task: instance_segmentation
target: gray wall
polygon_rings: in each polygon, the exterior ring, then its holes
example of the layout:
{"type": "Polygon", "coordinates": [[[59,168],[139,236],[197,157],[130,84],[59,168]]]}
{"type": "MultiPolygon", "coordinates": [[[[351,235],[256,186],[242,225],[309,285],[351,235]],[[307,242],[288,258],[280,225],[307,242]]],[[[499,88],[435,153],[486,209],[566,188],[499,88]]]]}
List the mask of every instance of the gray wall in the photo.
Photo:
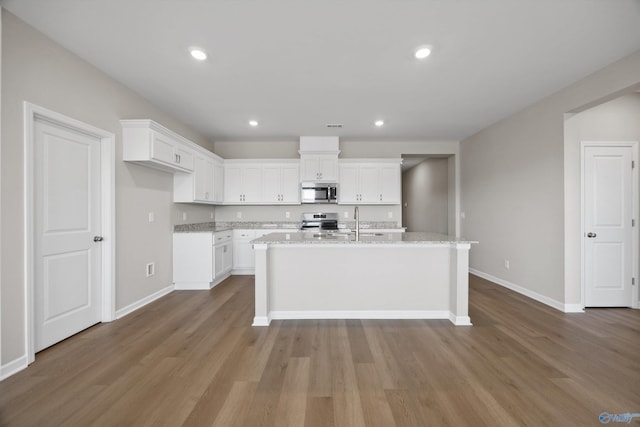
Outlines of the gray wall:
{"type": "MultiPolygon", "coordinates": [[[[575,114],[568,115],[565,124],[565,131],[566,155],[568,159],[580,159],[580,141],[640,141],[640,93],[632,93],[575,114]]],[[[574,304],[581,303],[581,290],[580,281],[581,265],[580,256],[581,246],[580,212],[581,206],[580,167],[579,160],[571,163],[565,172],[566,180],[565,186],[566,212],[570,219],[567,223],[565,243],[567,249],[565,263],[566,268],[565,279],[567,285],[565,295],[567,303],[574,304]]],[[[636,228],[640,234],[640,227],[636,228]]]]}
{"type": "Polygon", "coordinates": [[[0,362],[4,365],[25,355],[24,292],[24,267],[23,126],[23,102],[27,101],[114,133],[116,137],[116,284],[116,309],[121,309],[170,285],[172,281],[172,228],[174,223],[181,221],[181,211],[187,212],[187,222],[208,221],[214,208],[172,204],[172,175],[145,167],[122,162],[122,149],[120,119],[150,118],[203,146],[212,149],[212,143],[161,111],[146,100],[63,48],[6,11],[2,12],[2,104],[1,225],[1,246],[12,250],[3,252],[1,275],[2,352],[0,362]],[[156,276],[145,278],[144,265],[151,261],[156,261],[156,276]],[[155,223],[148,223],[148,212],[155,212],[155,223]]]}
{"type": "Polygon", "coordinates": [[[582,110],[616,97],[640,83],[640,51],[605,68],[462,141],[461,146],[462,211],[466,217],[462,224],[463,233],[467,238],[480,241],[470,251],[470,266],[486,274],[516,285],[530,293],[560,304],[576,302],[565,298],[565,289],[574,287],[576,283],[565,283],[565,258],[574,257],[574,246],[565,246],[565,232],[580,223],[579,208],[576,216],[574,201],[576,188],[564,186],[574,181],[575,170],[579,170],[579,160],[572,141],[565,142],[564,127],[565,113],[582,110]],[[510,260],[510,270],[504,268],[504,259],[510,260]]]}
{"type": "Polygon", "coordinates": [[[425,231],[448,234],[448,227],[449,203],[448,166],[449,160],[445,158],[430,158],[402,173],[403,225],[407,227],[407,231],[425,231]]]}

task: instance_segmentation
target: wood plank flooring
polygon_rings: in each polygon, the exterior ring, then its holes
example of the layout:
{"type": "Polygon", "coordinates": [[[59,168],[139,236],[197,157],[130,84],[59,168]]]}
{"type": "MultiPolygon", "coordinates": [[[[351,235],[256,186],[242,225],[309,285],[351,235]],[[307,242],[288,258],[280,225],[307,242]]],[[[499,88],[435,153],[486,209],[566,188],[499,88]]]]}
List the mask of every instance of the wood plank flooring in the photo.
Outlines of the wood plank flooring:
{"type": "Polygon", "coordinates": [[[470,282],[470,314],[474,327],[454,327],[449,321],[395,320],[326,320],[274,321],[270,327],[251,327],[253,312],[253,276],[234,276],[210,291],[177,291],[111,324],[100,324],[38,354],[32,366],[0,383],[0,425],[5,426],[338,426],[597,426],[599,413],[640,413],[640,311],[627,309],[593,309],[584,314],[564,314],[472,275],[470,282]]]}

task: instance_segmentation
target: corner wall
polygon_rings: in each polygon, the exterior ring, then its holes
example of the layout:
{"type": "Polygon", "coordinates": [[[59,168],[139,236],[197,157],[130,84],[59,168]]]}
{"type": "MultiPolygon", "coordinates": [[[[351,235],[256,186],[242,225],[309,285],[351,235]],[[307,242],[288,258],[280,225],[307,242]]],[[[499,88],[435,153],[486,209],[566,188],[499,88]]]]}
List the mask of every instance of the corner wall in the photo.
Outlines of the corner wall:
{"type": "Polygon", "coordinates": [[[570,208],[573,196],[565,193],[575,189],[564,185],[570,181],[566,174],[579,166],[579,159],[567,154],[564,133],[564,113],[587,108],[618,96],[640,83],[640,50],[462,141],[461,148],[462,211],[466,217],[462,224],[462,231],[466,238],[480,241],[470,252],[470,267],[490,278],[563,310],[571,310],[565,297],[565,288],[575,286],[573,277],[569,277],[570,283],[565,278],[565,257],[573,257],[573,248],[565,245],[565,232],[581,219],[570,208]],[[505,270],[504,260],[509,260],[510,268],[505,270]]]}
{"type": "Polygon", "coordinates": [[[172,229],[183,211],[187,212],[188,222],[209,221],[214,208],[188,205],[174,205],[172,201],[173,178],[171,174],[122,161],[122,135],[119,119],[150,118],[205,147],[211,149],[212,143],[154,106],[140,96],[46,37],[4,9],[2,15],[2,70],[1,129],[2,147],[1,172],[1,246],[12,250],[3,252],[0,281],[2,325],[0,365],[5,366],[26,356],[25,326],[24,239],[24,208],[23,102],[27,101],[116,134],[116,310],[122,309],[172,285],[172,229]],[[156,276],[145,278],[144,265],[152,261],[156,262],[156,276]],[[155,212],[155,222],[148,223],[148,212],[155,212]]]}

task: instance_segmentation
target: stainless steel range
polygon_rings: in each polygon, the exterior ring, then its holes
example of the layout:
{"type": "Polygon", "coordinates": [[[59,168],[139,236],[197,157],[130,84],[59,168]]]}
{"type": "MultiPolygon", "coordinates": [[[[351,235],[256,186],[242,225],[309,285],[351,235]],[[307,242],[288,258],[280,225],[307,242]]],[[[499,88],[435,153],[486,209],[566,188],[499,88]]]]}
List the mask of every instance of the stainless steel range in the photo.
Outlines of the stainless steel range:
{"type": "Polygon", "coordinates": [[[303,213],[301,223],[301,231],[305,232],[338,231],[338,213],[303,213]]]}

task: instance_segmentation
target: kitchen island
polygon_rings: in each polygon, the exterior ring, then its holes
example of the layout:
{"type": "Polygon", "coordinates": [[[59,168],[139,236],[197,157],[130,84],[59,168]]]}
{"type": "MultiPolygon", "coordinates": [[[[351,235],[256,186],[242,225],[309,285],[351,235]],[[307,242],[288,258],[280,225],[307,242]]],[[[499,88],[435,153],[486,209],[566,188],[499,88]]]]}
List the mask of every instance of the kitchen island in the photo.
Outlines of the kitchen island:
{"type": "Polygon", "coordinates": [[[274,233],[252,241],[255,254],[255,309],[254,326],[267,326],[272,319],[448,319],[456,325],[472,325],[468,313],[468,253],[473,242],[439,234],[410,232],[404,233],[383,233],[370,231],[359,234],[357,240],[354,233],[274,233]]]}

